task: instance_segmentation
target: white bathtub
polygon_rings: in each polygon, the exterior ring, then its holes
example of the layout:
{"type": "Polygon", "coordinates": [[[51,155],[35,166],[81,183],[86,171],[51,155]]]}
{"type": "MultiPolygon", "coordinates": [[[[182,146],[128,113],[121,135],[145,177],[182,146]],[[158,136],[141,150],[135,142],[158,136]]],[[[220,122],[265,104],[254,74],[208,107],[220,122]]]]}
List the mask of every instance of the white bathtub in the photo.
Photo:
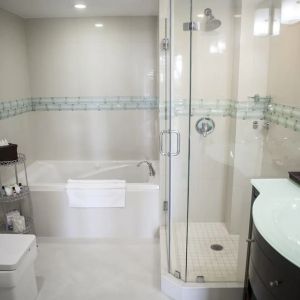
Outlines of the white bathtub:
{"type": "MultiPolygon", "coordinates": [[[[150,177],[147,166],[136,167],[137,161],[37,161],[28,166],[28,177],[30,189],[32,193],[33,214],[36,234],[40,236],[67,238],[142,238],[149,239],[157,236],[160,224],[160,216],[161,212],[159,198],[159,180],[158,163],[153,163],[156,173],[156,177],[150,177]],[[125,208],[73,208],[69,207],[66,189],[66,184],[68,179],[121,179],[126,180],[126,201],[125,208]]],[[[21,182],[23,174],[20,174],[21,182]]]]}

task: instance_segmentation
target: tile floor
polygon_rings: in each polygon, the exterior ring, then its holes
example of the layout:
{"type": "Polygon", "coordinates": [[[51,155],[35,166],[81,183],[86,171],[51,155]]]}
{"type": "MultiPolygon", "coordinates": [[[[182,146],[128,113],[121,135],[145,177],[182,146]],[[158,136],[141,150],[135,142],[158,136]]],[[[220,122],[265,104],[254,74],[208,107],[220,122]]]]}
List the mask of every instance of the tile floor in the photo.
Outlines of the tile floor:
{"type": "Polygon", "coordinates": [[[93,241],[89,240],[73,241],[55,241],[47,239],[39,239],[38,257],[36,263],[36,272],[38,277],[39,295],[38,300],[111,300],[115,299],[146,300],[165,300],[169,299],[160,292],[160,262],[159,241],[117,241],[105,240],[93,241]]]}
{"type": "MultiPolygon", "coordinates": [[[[204,276],[204,282],[228,282],[237,281],[236,274],[237,270],[238,252],[239,236],[229,234],[224,223],[189,223],[189,232],[188,255],[187,281],[191,282],[195,282],[197,276],[204,276]],[[224,247],[222,251],[215,251],[211,249],[211,244],[220,244],[224,247]]],[[[181,278],[185,278],[185,266],[186,252],[185,248],[186,238],[186,223],[173,223],[173,237],[171,246],[172,256],[175,258],[172,260],[172,270],[178,270],[181,274],[181,278]]]]}

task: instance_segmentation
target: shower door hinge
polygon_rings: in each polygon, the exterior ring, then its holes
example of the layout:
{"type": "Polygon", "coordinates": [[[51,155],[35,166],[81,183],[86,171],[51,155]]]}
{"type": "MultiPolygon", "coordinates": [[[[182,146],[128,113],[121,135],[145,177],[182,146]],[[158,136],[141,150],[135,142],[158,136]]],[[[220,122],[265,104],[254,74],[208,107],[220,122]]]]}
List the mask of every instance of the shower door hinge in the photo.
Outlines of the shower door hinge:
{"type": "Polygon", "coordinates": [[[166,51],[169,49],[169,39],[168,38],[164,38],[162,41],[162,49],[166,51]]]}
{"type": "Polygon", "coordinates": [[[200,29],[200,22],[186,22],[184,23],[183,24],[183,30],[186,31],[199,31],[200,29]]]}
{"type": "Polygon", "coordinates": [[[163,210],[164,212],[168,211],[168,201],[164,201],[163,204],[163,210]]]}

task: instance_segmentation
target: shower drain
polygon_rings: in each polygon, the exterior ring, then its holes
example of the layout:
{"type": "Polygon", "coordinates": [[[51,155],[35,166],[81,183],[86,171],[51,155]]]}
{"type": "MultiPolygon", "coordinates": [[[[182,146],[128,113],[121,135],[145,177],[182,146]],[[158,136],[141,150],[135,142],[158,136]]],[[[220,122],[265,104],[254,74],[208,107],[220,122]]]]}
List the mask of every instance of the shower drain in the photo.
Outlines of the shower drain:
{"type": "Polygon", "coordinates": [[[221,245],[219,244],[212,244],[211,247],[212,250],[217,251],[221,251],[225,248],[221,245]]]}

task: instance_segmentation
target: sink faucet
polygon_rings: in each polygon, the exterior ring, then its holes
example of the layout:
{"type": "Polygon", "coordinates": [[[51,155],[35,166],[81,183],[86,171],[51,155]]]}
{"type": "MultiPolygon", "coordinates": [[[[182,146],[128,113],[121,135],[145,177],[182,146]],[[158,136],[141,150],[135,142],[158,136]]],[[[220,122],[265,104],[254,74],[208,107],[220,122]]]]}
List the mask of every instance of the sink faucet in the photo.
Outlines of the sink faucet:
{"type": "Polygon", "coordinates": [[[153,167],[152,163],[149,162],[145,160],[140,162],[137,164],[137,167],[139,167],[143,164],[147,164],[147,165],[149,169],[149,176],[155,176],[155,171],[153,167]]]}

